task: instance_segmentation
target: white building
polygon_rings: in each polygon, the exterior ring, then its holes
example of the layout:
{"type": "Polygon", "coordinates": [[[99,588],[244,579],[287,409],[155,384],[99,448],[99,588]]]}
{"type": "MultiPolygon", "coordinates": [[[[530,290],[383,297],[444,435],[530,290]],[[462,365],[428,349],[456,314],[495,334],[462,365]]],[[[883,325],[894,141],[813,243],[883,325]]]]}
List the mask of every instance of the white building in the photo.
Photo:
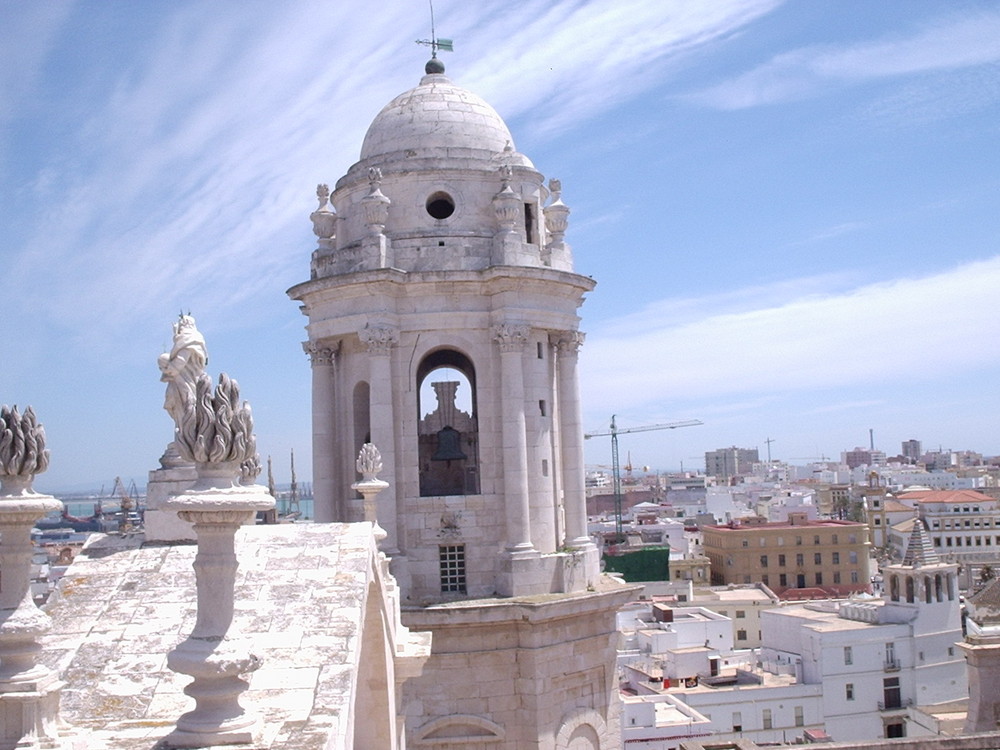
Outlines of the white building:
{"type": "Polygon", "coordinates": [[[903,562],[884,568],[885,590],[883,600],[817,603],[762,612],[763,661],[793,662],[803,684],[821,684],[823,697],[822,718],[826,731],[838,741],[905,736],[918,728],[907,719],[909,706],[933,706],[966,697],[968,689],[965,664],[956,643],[962,639],[956,565],[941,562],[920,524],[916,524],[903,562]]]}
{"type": "MultiPolygon", "coordinates": [[[[746,738],[759,742],[792,742],[809,731],[846,741],[928,734],[927,721],[915,712],[961,700],[969,693],[965,664],[957,644],[962,638],[955,564],[941,562],[918,523],[902,563],[886,567],[884,598],[818,602],[765,609],[759,613],[762,647],[755,651],[730,651],[712,646],[728,644],[716,620],[708,619],[704,608],[680,609],[682,618],[661,613],[625,641],[626,649],[620,658],[633,703],[671,695],[707,719],[715,741],[746,738]]],[[[625,709],[626,724],[638,737],[642,716],[649,717],[633,705],[625,709]]],[[[656,738],[660,726],[640,727],[656,738]]],[[[663,739],[677,728],[673,725],[663,728],[663,739]]]]}

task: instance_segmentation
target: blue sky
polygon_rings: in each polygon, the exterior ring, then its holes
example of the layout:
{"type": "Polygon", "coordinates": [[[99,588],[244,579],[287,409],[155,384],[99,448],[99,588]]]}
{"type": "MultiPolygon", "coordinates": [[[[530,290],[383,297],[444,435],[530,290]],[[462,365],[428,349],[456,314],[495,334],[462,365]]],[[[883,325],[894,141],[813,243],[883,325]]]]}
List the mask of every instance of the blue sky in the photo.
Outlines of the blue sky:
{"type": "MultiPolygon", "coordinates": [[[[704,426],[622,437],[634,463],[666,469],[703,467],[703,451],[736,444],[798,460],[866,444],[873,428],[877,445],[891,454],[909,437],[931,446],[1000,453],[994,415],[1000,412],[1000,313],[1000,7],[994,2],[703,0],[437,1],[437,33],[455,40],[455,53],[443,53],[450,78],[491,102],[510,125],[516,144],[545,175],[562,179],[577,270],[599,281],[583,308],[582,387],[587,431],[603,429],[614,412],[622,428],[697,417],[704,426]]],[[[110,486],[116,474],[142,484],[172,435],[155,360],[170,344],[171,324],[181,309],[193,312],[208,341],[210,373],[229,372],[253,406],[260,453],[273,456],[278,481],[288,481],[287,454],[294,448],[300,480],[310,473],[310,373],[301,345],[305,320],[284,290],[308,277],[315,184],[335,182],[357,158],[366,127],[385,102],[418,82],[428,51],[413,41],[430,36],[427,4],[415,1],[264,2],[52,2],[0,4],[0,253],[4,279],[0,403],[34,406],[47,431],[53,461],[38,490],[110,486]]],[[[607,438],[588,442],[588,462],[609,463],[607,438]]]]}

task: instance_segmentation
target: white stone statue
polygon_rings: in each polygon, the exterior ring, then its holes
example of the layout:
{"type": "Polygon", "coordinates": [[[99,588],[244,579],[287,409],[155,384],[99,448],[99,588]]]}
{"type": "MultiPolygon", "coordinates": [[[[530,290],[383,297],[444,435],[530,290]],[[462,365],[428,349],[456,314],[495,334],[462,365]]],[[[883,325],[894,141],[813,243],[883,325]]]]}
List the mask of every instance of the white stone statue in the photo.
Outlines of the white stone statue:
{"type": "Polygon", "coordinates": [[[190,315],[182,315],[173,326],[174,335],[171,351],[160,355],[158,361],[162,381],[167,383],[164,408],[173,419],[176,426],[180,426],[186,406],[194,401],[197,381],[204,372],[208,359],[206,343],[203,335],[197,329],[195,319],[190,315]]]}

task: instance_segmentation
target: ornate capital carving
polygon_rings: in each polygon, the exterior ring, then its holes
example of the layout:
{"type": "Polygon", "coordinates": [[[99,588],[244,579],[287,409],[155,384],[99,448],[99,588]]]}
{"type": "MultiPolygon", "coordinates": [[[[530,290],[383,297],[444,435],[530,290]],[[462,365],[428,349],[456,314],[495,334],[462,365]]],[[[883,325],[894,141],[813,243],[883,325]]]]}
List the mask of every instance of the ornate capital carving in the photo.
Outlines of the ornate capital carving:
{"type": "Polygon", "coordinates": [[[391,351],[392,347],[398,343],[399,339],[398,329],[386,326],[374,326],[368,325],[358,333],[359,337],[366,346],[369,353],[375,355],[388,355],[391,351]]]}
{"type": "Polygon", "coordinates": [[[503,353],[521,351],[527,341],[530,331],[530,327],[525,324],[511,323],[505,322],[494,327],[493,332],[493,336],[503,353]]]}
{"type": "Polygon", "coordinates": [[[337,352],[336,347],[326,346],[314,341],[305,341],[302,345],[304,351],[310,358],[312,366],[331,366],[335,363],[337,352]]]}
{"type": "Polygon", "coordinates": [[[553,334],[550,339],[558,348],[560,354],[565,355],[577,355],[585,339],[585,333],[575,330],[573,331],[564,331],[553,334]]]}

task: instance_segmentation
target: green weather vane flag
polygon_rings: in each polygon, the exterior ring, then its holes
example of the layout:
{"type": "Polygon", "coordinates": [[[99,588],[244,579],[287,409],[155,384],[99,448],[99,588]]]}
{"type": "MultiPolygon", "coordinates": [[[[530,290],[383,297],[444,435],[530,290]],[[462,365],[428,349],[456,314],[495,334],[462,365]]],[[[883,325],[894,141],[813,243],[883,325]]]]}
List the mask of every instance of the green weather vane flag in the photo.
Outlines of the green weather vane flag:
{"type": "Polygon", "coordinates": [[[416,40],[416,43],[432,47],[432,57],[435,57],[438,50],[446,51],[450,52],[454,51],[453,46],[453,39],[437,38],[435,32],[433,8],[432,0],[429,0],[431,19],[431,39],[426,39],[416,40]]]}

